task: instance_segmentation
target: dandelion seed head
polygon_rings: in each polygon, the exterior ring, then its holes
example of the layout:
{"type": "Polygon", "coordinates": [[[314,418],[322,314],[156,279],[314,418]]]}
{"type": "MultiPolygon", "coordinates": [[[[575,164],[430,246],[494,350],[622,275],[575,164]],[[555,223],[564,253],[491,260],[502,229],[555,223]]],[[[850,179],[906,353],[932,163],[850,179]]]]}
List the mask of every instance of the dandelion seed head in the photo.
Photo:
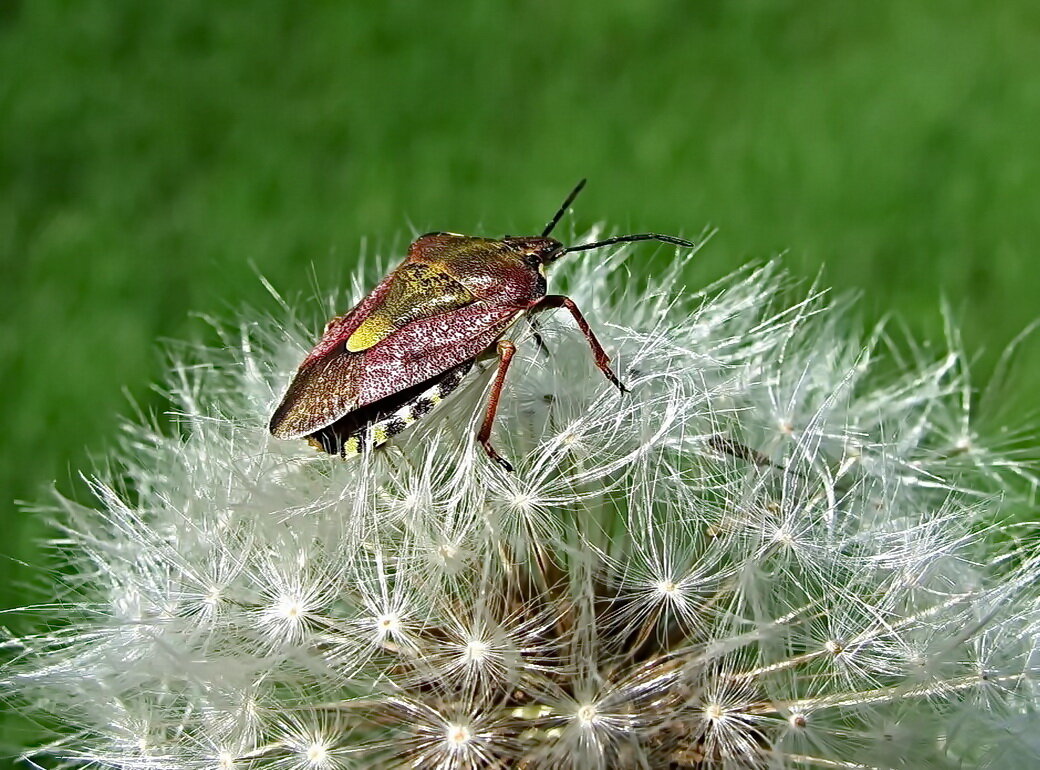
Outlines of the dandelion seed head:
{"type": "Polygon", "coordinates": [[[277,601],[272,609],[272,614],[277,617],[293,622],[297,621],[305,612],[304,604],[297,597],[280,597],[277,601]]]}
{"type": "Polygon", "coordinates": [[[591,703],[585,703],[578,706],[575,712],[575,717],[579,725],[587,726],[591,726],[595,724],[599,715],[595,704],[591,703]]]}
{"type": "Polygon", "coordinates": [[[558,442],[566,446],[572,446],[578,443],[580,439],[578,435],[571,431],[566,431],[558,436],[558,442]]]}
{"type": "Polygon", "coordinates": [[[704,717],[710,722],[721,722],[726,716],[726,709],[721,704],[715,703],[708,703],[704,709],[704,717]]]}
{"type": "Polygon", "coordinates": [[[472,735],[467,725],[450,723],[446,726],[445,735],[445,739],[450,748],[457,751],[463,749],[472,739],[472,735]]]}
{"type": "Polygon", "coordinates": [[[679,588],[673,580],[669,579],[659,581],[656,585],[657,590],[665,597],[672,597],[678,592],[679,588]]]}
{"type": "Polygon", "coordinates": [[[774,531],[772,538],[773,541],[789,547],[795,543],[795,539],[791,531],[787,527],[781,526],[774,531]]]}
{"type": "MultiPolygon", "coordinates": [[[[675,296],[682,263],[644,282],[623,276],[626,250],[597,260],[562,260],[553,276],[581,307],[631,392],[620,398],[590,360],[587,341],[566,315],[538,317],[551,356],[520,342],[491,438],[516,471],[490,464],[474,438],[491,372],[478,366],[444,405],[370,455],[344,460],[267,436],[269,412],[321,326],[291,312],[224,330],[223,344],[173,368],[169,390],[186,429],[170,436],[149,427],[129,428],[123,470],[95,480],[96,506],[59,500],[55,600],[41,607],[39,626],[5,642],[16,658],[0,669],[0,688],[55,727],[36,753],[40,763],[122,768],[306,770],[360,766],[465,769],[505,767],[1028,767],[1040,763],[1035,724],[1040,708],[1040,530],[1034,525],[1036,472],[1014,445],[1023,436],[991,430],[975,408],[973,385],[956,343],[901,352],[881,329],[862,334],[848,327],[847,306],[814,287],[798,294],[774,264],[744,270],[691,296],[675,296]]],[[[328,304],[350,307],[358,293],[328,304]]]]}
{"type": "Polygon", "coordinates": [[[535,500],[531,494],[521,491],[517,491],[509,497],[508,502],[512,510],[523,513],[529,513],[534,510],[535,500]]]}
{"type": "Polygon", "coordinates": [[[488,643],[479,639],[475,639],[468,642],[465,646],[463,656],[467,663],[479,663],[485,660],[490,651],[490,647],[488,643]]]}
{"type": "Polygon", "coordinates": [[[272,643],[283,644],[299,644],[308,632],[312,609],[305,595],[295,593],[293,594],[280,594],[269,597],[268,602],[260,611],[257,620],[258,627],[272,643]]]}
{"type": "Polygon", "coordinates": [[[303,753],[308,765],[317,768],[321,768],[327,765],[329,756],[327,746],[323,743],[315,742],[305,747],[303,753]]]}
{"type": "Polygon", "coordinates": [[[394,613],[385,613],[376,617],[374,625],[379,636],[387,636],[400,633],[402,626],[400,617],[394,613]]]}

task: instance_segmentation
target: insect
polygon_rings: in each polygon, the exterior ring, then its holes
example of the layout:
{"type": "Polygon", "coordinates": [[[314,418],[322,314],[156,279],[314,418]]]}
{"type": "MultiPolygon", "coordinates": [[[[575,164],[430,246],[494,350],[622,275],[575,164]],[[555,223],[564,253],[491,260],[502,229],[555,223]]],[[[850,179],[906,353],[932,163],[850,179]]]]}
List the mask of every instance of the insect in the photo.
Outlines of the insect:
{"type": "Polygon", "coordinates": [[[491,433],[506,376],[517,347],[507,334],[517,321],[541,311],[562,307],[569,312],[589,344],[597,368],[623,393],[625,389],[610,366],[610,360],[577,306],[568,296],[547,294],[545,268],[564,255],[624,242],[655,240],[686,247],[695,247],[689,240],[654,233],[632,234],[569,247],[549,236],[586,183],[581,179],[540,235],[492,239],[442,232],[423,234],[410,245],[407,257],[349,312],[329,321],[320,340],[301,364],[268,425],[273,436],[285,439],[307,438],[317,449],[344,457],[373,450],[421,418],[457,388],[477,360],[495,353],[499,359],[477,439],[490,458],[509,471],[513,467],[491,446],[491,433]]]}

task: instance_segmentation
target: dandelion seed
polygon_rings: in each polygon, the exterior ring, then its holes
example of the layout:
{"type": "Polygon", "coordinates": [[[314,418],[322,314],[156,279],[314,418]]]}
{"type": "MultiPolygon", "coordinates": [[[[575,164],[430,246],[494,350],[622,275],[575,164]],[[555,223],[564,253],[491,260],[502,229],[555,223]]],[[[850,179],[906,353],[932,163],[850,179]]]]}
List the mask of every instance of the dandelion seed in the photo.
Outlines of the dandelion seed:
{"type": "Polygon", "coordinates": [[[704,712],[705,718],[709,721],[715,723],[721,722],[726,717],[726,711],[724,707],[716,703],[711,703],[705,707],[704,712]]]}
{"type": "Polygon", "coordinates": [[[488,644],[481,640],[472,640],[466,644],[465,649],[464,658],[467,663],[479,663],[486,659],[490,649],[488,644]]]}
{"type": "Polygon", "coordinates": [[[657,590],[660,591],[662,595],[669,597],[673,596],[677,593],[678,588],[674,581],[670,580],[664,580],[657,583],[657,590]]]}
{"type": "Polygon", "coordinates": [[[534,509],[534,501],[531,495],[521,492],[516,492],[508,501],[512,510],[525,514],[531,513],[534,509]]]}
{"type": "Polygon", "coordinates": [[[401,624],[400,619],[397,615],[390,613],[379,615],[375,620],[375,627],[380,638],[400,633],[401,629],[401,624]]]}
{"type": "Polygon", "coordinates": [[[579,724],[587,726],[593,725],[596,721],[598,715],[597,710],[594,704],[582,704],[577,709],[575,713],[576,718],[579,724]]]}
{"type": "Polygon", "coordinates": [[[304,755],[308,764],[314,767],[321,767],[325,766],[328,760],[328,749],[323,743],[313,743],[305,748],[304,755]]]}
{"type": "Polygon", "coordinates": [[[280,595],[272,599],[270,604],[262,610],[258,619],[258,624],[272,642],[288,644],[299,644],[307,631],[311,612],[305,597],[298,595],[280,595]]]}
{"type": "Polygon", "coordinates": [[[470,742],[472,736],[467,726],[458,724],[449,724],[445,732],[445,738],[448,744],[456,751],[461,750],[470,742]]]}

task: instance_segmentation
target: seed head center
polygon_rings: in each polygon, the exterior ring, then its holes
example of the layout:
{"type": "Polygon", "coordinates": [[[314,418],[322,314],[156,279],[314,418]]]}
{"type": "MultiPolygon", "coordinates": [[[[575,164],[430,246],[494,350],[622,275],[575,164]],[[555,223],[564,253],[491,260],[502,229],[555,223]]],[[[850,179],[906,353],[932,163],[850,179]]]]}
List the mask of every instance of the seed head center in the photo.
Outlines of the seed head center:
{"type": "Polygon", "coordinates": [[[471,740],[472,736],[471,732],[467,726],[458,724],[449,724],[446,729],[445,734],[445,739],[449,745],[455,748],[462,747],[471,740]]]}
{"type": "Polygon", "coordinates": [[[578,721],[585,725],[589,725],[595,721],[598,715],[596,707],[592,704],[584,704],[577,709],[576,714],[578,721]]]}

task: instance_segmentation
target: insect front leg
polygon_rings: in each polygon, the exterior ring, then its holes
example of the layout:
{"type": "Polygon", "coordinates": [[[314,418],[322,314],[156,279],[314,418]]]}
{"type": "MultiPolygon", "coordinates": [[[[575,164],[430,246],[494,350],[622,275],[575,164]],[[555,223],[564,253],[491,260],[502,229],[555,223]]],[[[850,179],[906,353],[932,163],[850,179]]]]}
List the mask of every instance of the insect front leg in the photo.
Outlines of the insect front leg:
{"type": "Polygon", "coordinates": [[[596,365],[608,379],[612,383],[623,393],[629,391],[617,378],[610,366],[610,359],[594,334],[586,320],[574,302],[569,297],[562,295],[545,295],[531,309],[538,310],[563,307],[568,310],[591,347],[596,365]]]}
{"type": "Polygon", "coordinates": [[[488,400],[484,419],[476,439],[483,447],[490,458],[508,471],[513,471],[512,465],[498,454],[496,450],[491,446],[490,439],[492,427],[494,421],[508,368],[516,351],[516,345],[511,340],[500,340],[497,344],[496,348],[499,358],[499,363],[488,400]]]}

